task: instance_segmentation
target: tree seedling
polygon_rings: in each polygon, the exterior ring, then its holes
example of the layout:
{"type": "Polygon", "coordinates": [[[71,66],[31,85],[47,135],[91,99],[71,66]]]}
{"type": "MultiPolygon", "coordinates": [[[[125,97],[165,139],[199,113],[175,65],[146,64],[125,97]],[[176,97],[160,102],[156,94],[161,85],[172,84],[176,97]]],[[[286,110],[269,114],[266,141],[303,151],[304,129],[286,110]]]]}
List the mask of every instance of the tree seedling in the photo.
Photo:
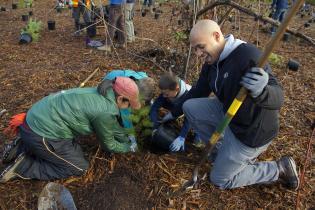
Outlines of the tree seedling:
{"type": "Polygon", "coordinates": [[[268,60],[269,60],[269,62],[273,65],[281,66],[279,65],[281,65],[283,61],[283,57],[274,53],[271,53],[268,60]]]}
{"type": "Polygon", "coordinates": [[[29,34],[31,36],[33,41],[36,42],[38,41],[40,36],[40,32],[42,29],[42,23],[43,22],[34,20],[31,18],[28,23],[26,27],[21,30],[21,35],[24,34],[29,34]]]}
{"type": "Polygon", "coordinates": [[[143,148],[144,142],[144,140],[151,136],[152,135],[152,131],[153,125],[149,117],[150,107],[151,106],[146,106],[138,110],[133,110],[132,113],[129,118],[132,123],[133,123],[133,127],[128,129],[126,129],[128,134],[133,135],[135,136],[138,141],[138,146],[140,149],[143,148]]]}

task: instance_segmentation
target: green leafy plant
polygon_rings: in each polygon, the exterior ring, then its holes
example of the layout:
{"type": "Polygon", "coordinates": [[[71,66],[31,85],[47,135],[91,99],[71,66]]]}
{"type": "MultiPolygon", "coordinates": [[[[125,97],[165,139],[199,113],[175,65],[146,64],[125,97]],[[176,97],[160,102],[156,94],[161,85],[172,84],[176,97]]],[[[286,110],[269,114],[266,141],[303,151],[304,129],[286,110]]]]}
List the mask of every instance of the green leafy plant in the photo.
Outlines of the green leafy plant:
{"type": "Polygon", "coordinates": [[[133,127],[128,129],[127,128],[127,133],[136,137],[138,144],[139,149],[142,149],[144,144],[144,140],[151,136],[152,132],[153,125],[150,119],[149,118],[150,106],[146,106],[138,110],[133,110],[132,113],[129,118],[133,124],[133,127]]]}
{"type": "Polygon", "coordinates": [[[283,62],[283,57],[274,53],[271,53],[268,59],[269,61],[272,65],[276,65],[278,66],[282,64],[283,62]]]}
{"type": "Polygon", "coordinates": [[[19,0],[18,7],[21,8],[31,8],[33,3],[33,0],[19,0]]]}
{"type": "Polygon", "coordinates": [[[36,42],[38,41],[40,36],[40,32],[42,29],[42,22],[40,21],[32,20],[32,18],[31,18],[28,23],[26,27],[22,29],[21,34],[25,34],[25,33],[29,34],[32,38],[33,41],[36,42]]]}
{"type": "Polygon", "coordinates": [[[176,41],[178,42],[183,41],[188,39],[188,37],[186,33],[182,31],[176,31],[174,35],[176,41]]]}

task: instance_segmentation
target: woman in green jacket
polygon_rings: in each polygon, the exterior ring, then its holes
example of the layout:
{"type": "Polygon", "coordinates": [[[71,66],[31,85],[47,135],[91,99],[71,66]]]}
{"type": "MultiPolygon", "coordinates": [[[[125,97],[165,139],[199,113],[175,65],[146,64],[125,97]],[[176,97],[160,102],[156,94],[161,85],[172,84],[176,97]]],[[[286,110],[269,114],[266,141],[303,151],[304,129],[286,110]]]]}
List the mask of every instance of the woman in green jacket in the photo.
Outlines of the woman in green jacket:
{"type": "Polygon", "coordinates": [[[136,150],[136,142],[129,138],[121,124],[121,118],[119,113],[119,109],[124,109],[129,107],[133,109],[138,109],[142,106],[139,101],[139,94],[138,87],[132,79],[123,77],[117,77],[114,81],[103,81],[98,88],[78,88],[61,91],[46,97],[35,103],[27,113],[23,124],[19,126],[19,131],[21,138],[17,144],[18,148],[16,154],[20,153],[13,163],[6,168],[0,176],[0,182],[5,182],[17,177],[28,179],[34,179],[47,180],[65,178],[72,176],[81,176],[88,168],[88,163],[84,158],[80,145],[73,141],[75,137],[81,135],[88,135],[95,132],[101,146],[106,151],[116,153],[124,153],[136,150]]]}

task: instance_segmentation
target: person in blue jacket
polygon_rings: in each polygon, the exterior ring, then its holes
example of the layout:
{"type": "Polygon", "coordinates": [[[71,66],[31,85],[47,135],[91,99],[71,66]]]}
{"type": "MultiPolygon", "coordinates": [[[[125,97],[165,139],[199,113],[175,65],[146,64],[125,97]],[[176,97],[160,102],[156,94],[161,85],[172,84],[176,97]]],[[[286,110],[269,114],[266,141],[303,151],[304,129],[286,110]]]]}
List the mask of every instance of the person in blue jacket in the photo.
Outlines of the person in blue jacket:
{"type": "MultiPolygon", "coordinates": [[[[282,22],[283,19],[288,8],[288,0],[273,0],[271,5],[271,9],[276,11],[272,14],[272,18],[276,21],[282,22]]],[[[271,32],[273,34],[275,33],[276,29],[275,27],[272,27],[271,32]]]]}
{"type": "MultiPolygon", "coordinates": [[[[180,99],[184,97],[191,88],[191,86],[186,83],[171,72],[163,74],[159,81],[159,87],[162,93],[159,96],[154,102],[152,106],[150,112],[150,118],[153,123],[153,134],[161,123],[171,120],[175,119],[169,111],[160,122],[159,117],[159,109],[162,107],[166,109],[171,110],[180,99]]],[[[171,151],[184,151],[185,147],[185,139],[189,131],[190,127],[187,119],[185,119],[179,135],[176,139],[175,138],[169,148],[171,151]]]]}

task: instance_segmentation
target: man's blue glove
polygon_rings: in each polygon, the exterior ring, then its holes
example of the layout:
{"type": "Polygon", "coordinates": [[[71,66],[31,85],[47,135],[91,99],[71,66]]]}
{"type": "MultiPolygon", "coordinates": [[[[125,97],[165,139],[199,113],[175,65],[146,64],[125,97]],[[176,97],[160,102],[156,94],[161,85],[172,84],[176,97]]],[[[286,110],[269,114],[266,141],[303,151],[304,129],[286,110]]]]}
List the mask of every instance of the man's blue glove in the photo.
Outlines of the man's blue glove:
{"type": "Polygon", "coordinates": [[[182,150],[180,151],[184,151],[185,147],[185,138],[180,136],[176,138],[169,147],[170,151],[176,152],[182,150]]]}
{"type": "Polygon", "coordinates": [[[259,96],[263,91],[268,82],[269,78],[269,74],[262,69],[263,68],[253,67],[243,76],[241,81],[240,84],[247,89],[252,97],[255,98],[259,96]]]}
{"type": "Polygon", "coordinates": [[[131,142],[130,151],[132,152],[136,152],[137,148],[137,144],[136,140],[134,136],[131,135],[129,136],[128,137],[131,142]]]}
{"type": "Polygon", "coordinates": [[[162,119],[160,122],[160,123],[164,123],[171,120],[175,119],[172,114],[171,112],[168,112],[162,119]]]}

